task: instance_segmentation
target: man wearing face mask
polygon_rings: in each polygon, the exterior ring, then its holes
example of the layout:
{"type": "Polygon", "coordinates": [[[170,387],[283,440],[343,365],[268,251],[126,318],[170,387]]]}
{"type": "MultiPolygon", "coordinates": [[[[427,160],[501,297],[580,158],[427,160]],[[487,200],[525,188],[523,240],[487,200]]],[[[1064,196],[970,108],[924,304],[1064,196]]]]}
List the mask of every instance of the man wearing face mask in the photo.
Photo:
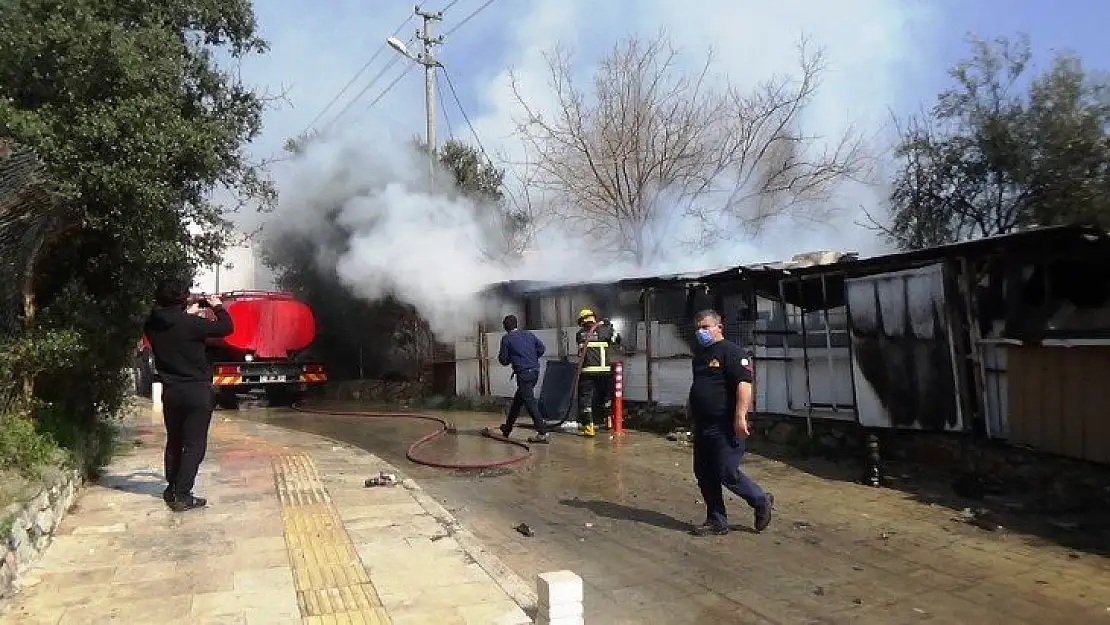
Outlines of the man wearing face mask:
{"type": "Polygon", "coordinates": [[[694,320],[700,349],[692,361],[693,380],[689,395],[690,415],[693,427],[694,473],[706,507],[706,521],[692,532],[696,536],[721,535],[729,532],[722,486],[744,500],[754,511],[754,529],[761,533],[770,523],[774,498],[740,470],[740,463],[745,451],[746,437],[750,434],[749,413],[752,403],[752,365],[740,346],[724,338],[721,316],[712,309],[698,312],[694,320]]]}

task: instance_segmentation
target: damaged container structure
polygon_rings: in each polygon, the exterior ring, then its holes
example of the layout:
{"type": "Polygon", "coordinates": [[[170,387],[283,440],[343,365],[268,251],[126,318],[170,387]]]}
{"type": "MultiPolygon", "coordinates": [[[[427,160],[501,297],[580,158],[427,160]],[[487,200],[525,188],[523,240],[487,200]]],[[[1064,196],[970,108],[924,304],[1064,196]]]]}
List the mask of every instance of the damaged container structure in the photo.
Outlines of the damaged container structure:
{"type": "MultiPolygon", "coordinates": [[[[219,294],[233,322],[234,331],[228,337],[208,340],[208,358],[213,367],[212,381],[219,407],[227,409],[237,408],[240,394],[259,390],[264,391],[271,405],[286,405],[296,402],[310,386],[326,383],[327,377],[324,365],[313,361],[307,351],[315,338],[316,328],[314,315],[309,307],[288,293],[267,291],[235,291],[219,294]]],[[[148,344],[144,336],[138,371],[138,391],[145,395],[155,374],[148,344]]]]}

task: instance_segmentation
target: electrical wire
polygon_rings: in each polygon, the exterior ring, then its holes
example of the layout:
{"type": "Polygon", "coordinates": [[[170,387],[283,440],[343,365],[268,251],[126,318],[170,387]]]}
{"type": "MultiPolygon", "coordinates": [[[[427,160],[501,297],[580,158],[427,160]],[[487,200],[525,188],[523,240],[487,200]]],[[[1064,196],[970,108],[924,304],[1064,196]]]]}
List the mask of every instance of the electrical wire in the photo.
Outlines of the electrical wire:
{"type": "Polygon", "coordinates": [[[443,13],[447,11],[455,5],[458,1],[459,0],[453,0],[450,2],[442,8],[440,9],[439,13],[443,13]]]}
{"type": "Polygon", "coordinates": [[[436,89],[437,94],[441,111],[448,130],[448,134],[449,138],[454,139],[454,135],[450,117],[448,114],[443,95],[443,89],[436,89]]]}
{"type": "MultiPolygon", "coordinates": [[[[301,133],[302,135],[310,131],[314,126],[338,101],[356,81],[377,59],[384,51],[386,47],[379,47],[371,57],[327,104],[316,116],[301,133]]],[[[404,27],[412,21],[415,15],[409,14],[394,30],[391,36],[396,37],[404,27]]]]}
{"type": "Polygon", "coordinates": [[[387,85],[377,97],[373,100],[359,113],[358,117],[360,117],[371,109],[387,95],[390,93],[394,86],[398,83],[411,71],[416,67],[413,65],[408,65],[387,85]]]}
{"type": "MultiPolygon", "coordinates": [[[[404,57],[398,54],[392,58],[380,72],[371,79],[369,83],[350,100],[347,104],[324,128],[325,131],[333,127],[340,118],[349,111],[360,98],[377,84],[378,81],[404,57]]],[[[401,79],[398,78],[386,88],[386,92],[394,84],[401,79]]],[[[412,44],[416,37],[412,37],[407,44],[412,44]]],[[[380,100],[382,96],[379,96],[370,106],[380,100]]]]}
{"type": "MultiPolygon", "coordinates": [[[[496,0],[486,0],[486,2],[441,36],[445,38],[448,37],[472,19],[482,11],[491,5],[496,0]]],[[[454,2],[450,3],[454,5],[454,2]]]]}
{"type": "Polygon", "coordinates": [[[468,115],[462,105],[452,80],[445,67],[440,66],[454,100],[482,153],[489,162],[493,162],[481,141],[468,115]]]}

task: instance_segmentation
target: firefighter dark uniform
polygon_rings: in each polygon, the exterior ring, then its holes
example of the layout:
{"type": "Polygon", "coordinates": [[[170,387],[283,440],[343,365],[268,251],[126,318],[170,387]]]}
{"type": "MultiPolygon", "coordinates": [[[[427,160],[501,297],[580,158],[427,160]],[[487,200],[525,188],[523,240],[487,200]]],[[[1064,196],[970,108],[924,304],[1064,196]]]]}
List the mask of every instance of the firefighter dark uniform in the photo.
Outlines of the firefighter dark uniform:
{"type": "Polygon", "coordinates": [[[577,321],[580,328],[576,335],[581,361],[578,386],[578,395],[580,434],[584,436],[596,436],[595,419],[604,413],[613,382],[610,347],[620,344],[620,336],[615,331],[612,325],[604,321],[598,323],[592,309],[584,308],[578,314],[577,321]]]}
{"type": "Polygon", "coordinates": [[[722,486],[744,500],[755,512],[755,529],[761,532],[770,520],[773,497],[740,470],[740,464],[745,453],[746,441],[735,432],[734,426],[739,384],[753,382],[753,368],[747,356],[739,346],[726,340],[712,342],[705,333],[702,350],[694,356],[692,363],[692,382],[689,398],[690,413],[693,423],[693,457],[694,473],[706,507],[706,521],[693,532],[698,535],[723,534],[729,532],[722,486]]]}

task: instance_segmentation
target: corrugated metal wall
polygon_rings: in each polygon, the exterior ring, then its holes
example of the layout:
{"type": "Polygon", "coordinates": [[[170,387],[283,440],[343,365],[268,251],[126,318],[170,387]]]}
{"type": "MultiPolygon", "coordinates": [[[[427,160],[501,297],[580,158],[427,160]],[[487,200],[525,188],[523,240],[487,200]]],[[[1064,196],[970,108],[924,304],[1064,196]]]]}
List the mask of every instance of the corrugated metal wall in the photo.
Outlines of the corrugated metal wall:
{"type": "Polygon", "coordinates": [[[1110,347],[1102,346],[1080,347],[1050,347],[1014,346],[1006,348],[1006,373],[1008,400],[1009,442],[1029,446],[1038,450],[1101,463],[1110,463],[1110,383],[1110,347]]]}

